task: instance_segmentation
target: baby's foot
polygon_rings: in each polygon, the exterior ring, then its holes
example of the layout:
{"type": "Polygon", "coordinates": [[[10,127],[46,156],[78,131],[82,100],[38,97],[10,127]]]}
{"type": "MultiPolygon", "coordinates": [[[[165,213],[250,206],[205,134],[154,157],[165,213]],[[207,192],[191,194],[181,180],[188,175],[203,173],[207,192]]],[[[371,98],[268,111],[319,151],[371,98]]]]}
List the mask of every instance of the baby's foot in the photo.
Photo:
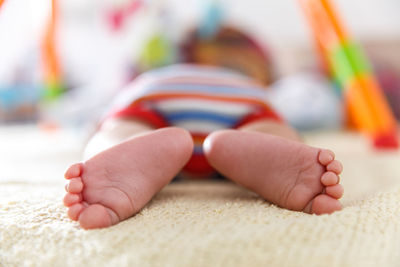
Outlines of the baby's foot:
{"type": "Polygon", "coordinates": [[[193,144],[191,136],[187,131],[176,128],[166,128],[141,135],[113,147],[102,152],[85,162],[72,165],[65,173],[65,178],[70,181],[66,187],[67,193],[64,198],[64,205],[68,207],[68,216],[73,220],[77,220],[84,229],[108,227],[130,217],[135,214],[164,186],[169,183],[185,164],[192,154],[193,144]]]}
{"type": "Polygon", "coordinates": [[[236,130],[227,130],[214,133],[207,138],[204,144],[204,149],[209,163],[217,170],[227,177],[257,193],[265,199],[283,208],[317,214],[331,213],[342,208],[338,199],[343,196],[343,188],[339,183],[339,175],[342,171],[342,166],[331,151],[311,147],[302,143],[258,132],[248,132],[236,130]]]}

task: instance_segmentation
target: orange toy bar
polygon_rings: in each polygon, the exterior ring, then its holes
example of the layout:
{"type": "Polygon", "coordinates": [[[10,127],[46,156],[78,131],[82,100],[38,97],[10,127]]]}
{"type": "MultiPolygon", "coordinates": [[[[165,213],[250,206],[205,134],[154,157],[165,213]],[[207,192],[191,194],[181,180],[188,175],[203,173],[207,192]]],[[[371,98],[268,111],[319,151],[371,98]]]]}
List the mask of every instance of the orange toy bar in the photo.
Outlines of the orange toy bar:
{"type": "Polygon", "coordinates": [[[376,148],[396,148],[399,146],[397,134],[397,123],[368,62],[358,45],[353,41],[343,25],[331,3],[329,0],[299,0],[313,31],[320,52],[329,69],[332,76],[342,89],[344,98],[348,109],[349,119],[354,123],[357,128],[371,136],[376,148]]]}
{"type": "Polygon", "coordinates": [[[56,28],[58,8],[56,0],[51,0],[51,13],[49,21],[46,29],[41,48],[42,52],[43,69],[44,73],[45,87],[44,94],[45,98],[52,98],[56,97],[63,91],[61,83],[61,75],[60,66],[57,55],[55,41],[56,43],[56,28]]]}

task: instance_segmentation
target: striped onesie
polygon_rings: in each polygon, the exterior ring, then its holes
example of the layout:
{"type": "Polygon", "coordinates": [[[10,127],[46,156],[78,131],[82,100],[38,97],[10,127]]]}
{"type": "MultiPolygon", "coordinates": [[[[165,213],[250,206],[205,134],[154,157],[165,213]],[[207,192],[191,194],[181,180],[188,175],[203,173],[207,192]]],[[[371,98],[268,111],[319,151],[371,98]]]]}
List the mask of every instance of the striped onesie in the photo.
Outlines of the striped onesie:
{"type": "Polygon", "coordinates": [[[183,171],[202,175],[212,173],[213,169],[208,163],[202,152],[202,144],[207,135],[214,131],[224,129],[235,129],[247,123],[262,119],[269,119],[277,121],[282,121],[265,101],[265,87],[260,86],[247,77],[232,71],[221,68],[190,65],[175,65],[150,71],[140,76],[118,95],[112,106],[107,118],[119,118],[141,120],[157,128],[172,126],[183,128],[191,133],[195,145],[192,157],[183,171]]]}

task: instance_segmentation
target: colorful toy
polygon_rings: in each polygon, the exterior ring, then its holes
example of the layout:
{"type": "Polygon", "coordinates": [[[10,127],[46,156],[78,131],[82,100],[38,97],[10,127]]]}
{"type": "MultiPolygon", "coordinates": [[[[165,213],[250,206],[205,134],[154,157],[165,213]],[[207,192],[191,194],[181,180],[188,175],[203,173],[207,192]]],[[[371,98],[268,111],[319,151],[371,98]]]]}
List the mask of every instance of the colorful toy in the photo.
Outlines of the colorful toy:
{"type": "Polygon", "coordinates": [[[117,30],[121,29],[126,19],[127,18],[134,15],[144,4],[144,0],[133,0],[125,6],[117,8],[113,10],[109,13],[109,21],[113,29],[113,30],[117,31],[117,30]]]}
{"type": "Polygon", "coordinates": [[[223,10],[218,0],[206,0],[208,1],[204,1],[205,5],[204,9],[205,11],[201,24],[198,30],[198,34],[199,34],[201,38],[211,38],[216,35],[221,26],[223,18],[223,10]]]}
{"type": "Polygon", "coordinates": [[[385,61],[383,64],[378,64],[374,63],[378,80],[382,87],[386,97],[390,105],[397,120],[400,120],[400,75],[399,71],[385,61]]]}
{"type": "Polygon", "coordinates": [[[182,46],[181,52],[184,62],[191,63],[195,63],[208,65],[223,66],[235,70],[251,77],[263,84],[269,85],[273,79],[272,61],[265,49],[248,36],[241,31],[232,27],[225,26],[220,28],[213,36],[204,38],[199,34],[198,30],[194,30],[188,37],[182,46]]]}
{"type": "Polygon", "coordinates": [[[139,65],[141,72],[151,69],[164,66],[173,63],[175,60],[175,54],[172,46],[168,39],[161,33],[157,33],[151,37],[147,42],[142,51],[141,56],[139,60],[139,65]]]}
{"type": "Polygon", "coordinates": [[[37,120],[38,116],[38,106],[39,96],[38,89],[28,84],[15,84],[15,85],[4,87],[0,85],[0,123],[31,122],[37,120]]]}
{"type": "Polygon", "coordinates": [[[148,36],[140,52],[138,60],[135,65],[136,74],[139,74],[145,71],[156,68],[175,63],[177,62],[177,55],[176,46],[171,38],[170,30],[171,18],[167,9],[167,7],[164,1],[158,1],[152,8],[148,10],[148,16],[153,19],[150,28],[152,34],[148,36]]]}
{"type": "Polygon", "coordinates": [[[236,70],[266,85],[270,84],[274,78],[271,58],[265,47],[261,45],[252,37],[235,27],[225,25],[224,20],[224,14],[219,0],[208,0],[204,2],[205,4],[203,18],[198,27],[189,33],[181,46],[181,54],[183,62],[209,65],[222,66],[236,70]]]}
{"type": "Polygon", "coordinates": [[[371,137],[376,148],[397,148],[399,145],[397,135],[397,128],[396,121],[379,85],[374,76],[372,68],[363,54],[360,47],[354,42],[349,34],[343,26],[338,16],[336,11],[329,0],[299,0],[305,12],[315,36],[319,48],[333,78],[342,89],[343,96],[346,102],[350,121],[359,129],[371,137]]]}
{"type": "Polygon", "coordinates": [[[60,95],[64,90],[62,83],[61,72],[60,65],[56,49],[55,38],[56,40],[56,30],[58,14],[58,9],[57,0],[52,0],[51,11],[50,17],[48,22],[42,43],[41,47],[42,59],[43,63],[44,87],[44,95],[45,99],[52,99],[60,95]]]}
{"type": "Polygon", "coordinates": [[[267,92],[267,98],[271,104],[288,123],[299,130],[330,129],[340,129],[343,124],[344,115],[343,102],[335,92],[331,82],[322,75],[312,72],[303,72],[281,78],[272,84],[267,92]]]}

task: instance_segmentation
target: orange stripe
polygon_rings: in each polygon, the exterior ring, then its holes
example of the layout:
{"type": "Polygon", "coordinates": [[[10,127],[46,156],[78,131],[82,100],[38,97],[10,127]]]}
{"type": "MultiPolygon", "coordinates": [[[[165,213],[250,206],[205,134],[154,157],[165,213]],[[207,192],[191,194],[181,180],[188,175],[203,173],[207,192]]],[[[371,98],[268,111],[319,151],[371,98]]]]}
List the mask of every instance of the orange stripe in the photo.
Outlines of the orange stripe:
{"type": "Polygon", "coordinates": [[[50,17],[48,23],[46,27],[46,31],[41,45],[42,53],[43,64],[46,82],[49,83],[55,83],[59,82],[61,74],[60,66],[56,49],[55,44],[56,25],[58,17],[58,4],[56,0],[51,0],[51,12],[50,17]]]}
{"type": "Polygon", "coordinates": [[[396,130],[396,121],[389,106],[388,105],[386,100],[382,94],[382,91],[379,85],[373,76],[369,75],[361,75],[346,85],[350,89],[346,91],[346,99],[352,119],[360,129],[374,136],[374,135],[392,132],[396,130]]]}
{"type": "Polygon", "coordinates": [[[349,37],[348,33],[340,19],[336,10],[331,1],[327,0],[319,0],[321,4],[324,8],[326,12],[327,16],[328,16],[337,35],[341,41],[346,41],[349,37]]]}
{"type": "Polygon", "coordinates": [[[194,133],[190,133],[192,134],[193,141],[195,145],[201,145],[204,141],[206,137],[206,135],[202,134],[203,135],[198,135],[194,133]]]}
{"type": "Polygon", "coordinates": [[[325,9],[323,5],[321,4],[321,0],[299,0],[303,8],[307,18],[314,32],[314,34],[319,41],[319,43],[323,46],[325,50],[329,51],[331,47],[341,43],[340,35],[338,37],[335,27],[330,19],[329,14],[327,14],[325,9]]]}

